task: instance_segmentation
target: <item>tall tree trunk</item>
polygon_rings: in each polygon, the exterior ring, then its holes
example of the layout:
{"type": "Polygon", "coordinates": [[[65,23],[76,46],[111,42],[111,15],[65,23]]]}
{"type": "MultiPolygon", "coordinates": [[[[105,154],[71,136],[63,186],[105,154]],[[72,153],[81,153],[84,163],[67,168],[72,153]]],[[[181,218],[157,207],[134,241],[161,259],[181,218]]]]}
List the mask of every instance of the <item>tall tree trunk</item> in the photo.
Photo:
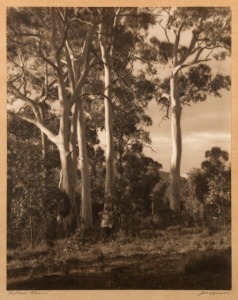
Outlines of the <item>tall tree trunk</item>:
{"type": "MultiPolygon", "coordinates": [[[[61,174],[62,176],[60,189],[66,193],[69,199],[70,203],[70,209],[67,215],[63,219],[64,226],[67,233],[70,233],[73,229],[75,222],[75,192],[74,179],[75,177],[73,164],[71,155],[70,151],[69,130],[70,124],[69,120],[70,110],[70,106],[65,100],[65,97],[59,98],[65,101],[61,101],[61,108],[62,114],[60,120],[60,125],[58,137],[58,147],[60,155],[61,167],[61,174]]],[[[59,85],[59,90],[63,91],[62,86],[59,85]]]]}
{"type": "Polygon", "coordinates": [[[68,197],[68,201],[71,203],[67,203],[66,208],[67,206],[68,210],[66,213],[66,216],[62,216],[64,227],[68,234],[69,233],[73,231],[75,223],[75,209],[74,188],[73,181],[72,179],[74,174],[73,173],[72,159],[68,151],[64,151],[66,150],[62,147],[59,147],[60,158],[61,164],[61,175],[60,188],[68,197]]]}
{"type": "Polygon", "coordinates": [[[77,104],[74,104],[72,108],[72,116],[70,134],[70,152],[72,163],[72,184],[74,188],[73,189],[73,194],[72,196],[74,200],[75,198],[75,213],[76,217],[77,225],[80,225],[80,201],[79,197],[76,197],[77,174],[77,172],[78,166],[77,168],[78,163],[77,156],[78,158],[77,149],[77,133],[78,113],[78,108],[77,104]]]}
{"type": "Polygon", "coordinates": [[[106,164],[106,172],[105,189],[105,193],[104,208],[102,221],[101,226],[103,227],[107,227],[112,229],[113,225],[113,198],[115,185],[114,162],[114,154],[113,131],[113,114],[111,102],[111,72],[110,67],[104,64],[105,78],[105,97],[104,101],[105,113],[105,123],[106,145],[105,156],[106,164]]]}
{"type": "MultiPolygon", "coordinates": [[[[46,100],[48,96],[48,65],[46,61],[45,63],[45,79],[44,86],[42,90],[42,96],[40,105],[40,109],[41,121],[44,127],[45,124],[46,112],[47,103],[46,105],[46,100]]],[[[47,148],[47,137],[41,130],[41,141],[42,151],[42,155],[44,159],[46,158],[47,148]]]]}
{"type": "Polygon", "coordinates": [[[82,103],[82,102],[81,98],[78,104],[78,115],[77,132],[78,136],[79,154],[79,164],[81,175],[81,222],[84,227],[84,228],[88,228],[92,227],[92,212],[91,189],[90,182],[89,167],[88,158],[86,145],[85,132],[85,126],[83,112],[82,103]]]}
{"type": "Polygon", "coordinates": [[[181,128],[180,122],[182,107],[181,106],[179,93],[178,86],[178,73],[175,74],[173,74],[170,80],[171,100],[172,111],[171,122],[172,146],[172,154],[170,170],[170,177],[171,181],[170,190],[170,208],[178,215],[180,211],[180,168],[182,152],[181,128]]]}
{"type": "Polygon", "coordinates": [[[106,160],[106,172],[105,191],[105,195],[110,197],[113,195],[114,189],[115,176],[114,171],[114,153],[113,132],[113,114],[111,102],[111,71],[109,67],[105,65],[105,97],[104,101],[105,113],[105,124],[106,146],[106,154],[105,152],[106,160]]]}
{"type": "MultiPolygon", "coordinates": [[[[44,132],[43,133],[41,129],[41,146],[42,156],[44,160],[46,158],[47,148],[47,137],[44,132]]],[[[45,108],[46,104],[45,101],[42,101],[40,104],[40,110],[41,122],[44,127],[45,124],[45,108]]]]}
{"type": "Polygon", "coordinates": [[[113,113],[111,101],[112,99],[112,62],[112,58],[111,51],[107,47],[103,33],[105,29],[102,23],[99,27],[99,36],[102,59],[104,65],[105,87],[104,95],[105,119],[106,150],[105,152],[106,160],[106,170],[105,191],[104,208],[101,226],[102,227],[112,228],[113,222],[113,197],[115,185],[115,178],[114,155],[113,130],[113,113]]]}

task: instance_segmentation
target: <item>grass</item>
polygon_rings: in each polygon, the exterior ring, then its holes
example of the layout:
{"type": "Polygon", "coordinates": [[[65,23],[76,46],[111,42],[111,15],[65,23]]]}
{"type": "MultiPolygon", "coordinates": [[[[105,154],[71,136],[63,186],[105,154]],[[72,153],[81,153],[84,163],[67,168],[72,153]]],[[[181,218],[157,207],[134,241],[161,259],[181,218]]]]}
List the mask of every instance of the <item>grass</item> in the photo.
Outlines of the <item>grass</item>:
{"type": "Polygon", "coordinates": [[[196,256],[190,257],[188,261],[186,263],[184,267],[184,271],[189,274],[193,274],[205,272],[223,273],[230,273],[231,271],[230,250],[230,249],[227,250],[218,252],[214,250],[211,251],[206,253],[199,254],[196,256]]]}
{"type": "MultiPolygon", "coordinates": [[[[82,245],[75,245],[75,240],[72,238],[64,239],[55,241],[53,248],[44,243],[42,243],[32,250],[28,249],[19,249],[8,251],[8,280],[10,285],[17,281],[26,282],[35,282],[36,278],[41,278],[45,276],[69,276],[69,274],[84,274],[92,274],[92,272],[114,272],[113,274],[124,271],[124,276],[132,276],[136,282],[136,276],[141,279],[144,271],[151,279],[158,272],[161,279],[163,274],[170,277],[175,272],[182,272],[185,276],[200,277],[200,273],[209,274],[214,277],[214,274],[223,270],[229,270],[230,261],[228,256],[224,251],[231,245],[229,228],[211,235],[207,231],[200,228],[174,228],[176,227],[165,230],[150,230],[148,236],[145,230],[141,235],[126,237],[120,234],[115,240],[101,241],[91,243],[87,242],[82,245]]],[[[125,277],[120,284],[127,287],[127,281],[125,277]]],[[[164,287],[167,283],[163,281],[164,287]]],[[[159,286],[158,282],[153,284],[159,286]]],[[[111,285],[116,286],[116,282],[111,285]]],[[[144,285],[142,280],[140,284],[144,285]]],[[[229,285],[228,281],[225,286],[229,285]]],[[[224,275],[219,273],[221,277],[224,275]]],[[[194,286],[196,282],[194,278],[194,286]]],[[[135,285],[139,285],[138,281],[135,285]]],[[[185,283],[181,282],[181,286],[185,283]]]]}
{"type": "Polygon", "coordinates": [[[63,239],[55,241],[54,247],[49,247],[44,241],[33,249],[24,249],[8,250],[8,262],[19,260],[25,260],[33,258],[52,256],[56,259],[66,259],[73,257],[84,259],[96,256],[101,252],[106,255],[113,256],[127,256],[144,253],[158,253],[162,254],[171,253],[185,253],[191,251],[199,250],[203,252],[213,249],[223,249],[231,246],[231,240],[229,230],[225,230],[215,233],[211,236],[205,229],[200,228],[174,228],[169,228],[165,231],[155,230],[147,237],[145,230],[141,236],[139,235],[132,237],[124,237],[121,235],[116,239],[105,242],[101,241],[92,244],[88,243],[79,246],[74,243],[72,239],[63,239]]]}

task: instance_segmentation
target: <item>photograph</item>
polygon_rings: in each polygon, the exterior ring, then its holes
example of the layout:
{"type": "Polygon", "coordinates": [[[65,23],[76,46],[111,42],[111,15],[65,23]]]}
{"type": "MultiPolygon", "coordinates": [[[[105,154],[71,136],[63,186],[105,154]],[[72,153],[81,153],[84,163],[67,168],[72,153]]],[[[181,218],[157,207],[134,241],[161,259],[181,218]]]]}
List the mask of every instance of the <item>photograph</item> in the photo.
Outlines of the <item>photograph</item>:
{"type": "Polygon", "coordinates": [[[58,6],[9,5],[5,8],[6,38],[6,100],[6,163],[6,291],[9,295],[63,291],[194,291],[196,296],[221,296],[228,299],[234,285],[232,274],[232,204],[232,138],[233,85],[232,64],[236,65],[232,51],[232,9],[229,5],[217,6],[198,6],[191,1],[191,6],[150,6],[146,3],[141,6],[96,6],[67,6],[66,2],[58,6]]]}

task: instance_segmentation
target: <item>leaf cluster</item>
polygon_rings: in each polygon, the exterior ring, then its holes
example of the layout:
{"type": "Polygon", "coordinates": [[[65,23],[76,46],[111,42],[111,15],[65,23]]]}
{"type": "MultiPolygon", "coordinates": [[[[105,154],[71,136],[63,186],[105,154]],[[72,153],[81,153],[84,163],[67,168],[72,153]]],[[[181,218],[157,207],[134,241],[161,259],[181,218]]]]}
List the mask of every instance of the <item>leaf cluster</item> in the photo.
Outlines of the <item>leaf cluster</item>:
{"type": "Polygon", "coordinates": [[[205,154],[206,160],[201,163],[201,169],[195,169],[189,173],[189,180],[194,190],[196,196],[199,201],[206,204],[213,205],[219,210],[223,207],[229,207],[231,199],[231,171],[229,163],[228,164],[229,157],[227,152],[222,150],[218,147],[213,147],[210,151],[206,151],[205,154]]]}

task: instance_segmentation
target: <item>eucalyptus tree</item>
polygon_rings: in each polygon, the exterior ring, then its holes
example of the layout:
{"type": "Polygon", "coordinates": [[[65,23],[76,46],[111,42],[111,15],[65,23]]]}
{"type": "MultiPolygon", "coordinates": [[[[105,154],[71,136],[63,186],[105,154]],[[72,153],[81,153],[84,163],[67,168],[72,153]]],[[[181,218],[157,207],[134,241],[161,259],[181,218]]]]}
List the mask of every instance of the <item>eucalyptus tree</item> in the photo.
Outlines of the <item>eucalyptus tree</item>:
{"type": "Polygon", "coordinates": [[[147,30],[150,23],[155,22],[152,16],[148,13],[146,9],[144,11],[136,8],[114,8],[99,8],[99,12],[101,17],[101,22],[98,29],[99,46],[101,51],[100,60],[103,64],[104,72],[104,88],[101,94],[104,98],[105,120],[106,146],[106,169],[105,192],[105,199],[104,212],[102,222],[102,226],[108,227],[112,227],[112,217],[111,215],[113,198],[115,193],[115,136],[115,130],[120,131],[121,129],[115,126],[114,118],[118,115],[118,119],[125,116],[126,111],[122,112],[119,104],[118,106],[118,98],[130,98],[126,100],[129,103],[135,101],[135,93],[134,89],[136,84],[134,82],[134,76],[130,76],[133,72],[134,63],[136,55],[139,49],[138,44],[144,42],[142,29],[147,30]],[[120,89],[124,89],[124,95],[117,96],[120,89]]]}
{"type": "Polygon", "coordinates": [[[172,158],[171,156],[170,176],[171,180],[170,189],[170,205],[171,209],[178,213],[180,209],[180,170],[182,151],[182,140],[181,127],[182,105],[192,102],[203,101],[211,94],[216,96],[220,96],[219,90],[223,88],[229,89],[230,83],[229,76],[224,76],[218,73],[214,75],[210,61],[225,59],[230,52],[231,40],[231,13],[229,8],[203,7],[195,7],[191,8],[187,7],[179,8],[164,8],[162,15],[158,21],[162,30],[164,31],[164,39],[152,37],[151,42],[157,52],[157,58],[160,63],[168,66],[170,71],[170,77],[157,83],[159,95],[158,102],[167,107],[167,118],[169,109],[171,107],[172,158]]]}
{"type": "Polygon", "coordinates": [[[106,146],[106,150],[105,154],[106,158],[106,170],[105,189],[105,193],[104,212],[102,220],[102,227],[112,227],[112,221],[110,215],[112,201],[111,199],[113,195],[115,182],[114,159],[113,129],[113,113],[111,101],[112,101],[112,70],[113,66],[114,44],[114,32],[117,25],[118,24],[120,8],[114,13],[115,9],[100,8],[100,11],[102,20],[99,26],[98,34],[99,38],[99,42],[101,51],[101,56],[104,66],[104,79],[105,83],[104,96],[105,122],[106,146]],[[108,34],[109,38],[106,37],[108,34]],[[109,12],[106,14],[107,10],[109,12]]]}
{"type": "Polygon", "coordinates": [[[31,107],[33,115],[32,119],[20,113],[19,117],[26,121],[35,125],[46,135],[48,139],[56,145],[59,151],[61,164],[61,174],[59,186],[68,196],[71,208],[64,220],[66,227],[70,227],[75,217],[75,196],[77,153],[76,141],[78,140],[79,154],[79,163],[81,174],[81,192],[82,196],[81,215],[82,222],[87,226],[92,226],[90,183],[85,138],[84,120],[81,97],[82,90],[90,69],[94,62],[91,56],[91,45],[97,24],[97,13],[96,9],[78,8],[8,8],[8,74],[8,88],[9,96],[23,100],[24,104],[31,107]],[[53,130],[45,125],[40,103],[47,100],[50,104],[56,99],[59,103],[59,125],[57,130],[53,130]],[[19,59],[19,54],[23,59],[23,64],[19,59]],[[42,73],[36,70],[44,70],[42,73]]]}

